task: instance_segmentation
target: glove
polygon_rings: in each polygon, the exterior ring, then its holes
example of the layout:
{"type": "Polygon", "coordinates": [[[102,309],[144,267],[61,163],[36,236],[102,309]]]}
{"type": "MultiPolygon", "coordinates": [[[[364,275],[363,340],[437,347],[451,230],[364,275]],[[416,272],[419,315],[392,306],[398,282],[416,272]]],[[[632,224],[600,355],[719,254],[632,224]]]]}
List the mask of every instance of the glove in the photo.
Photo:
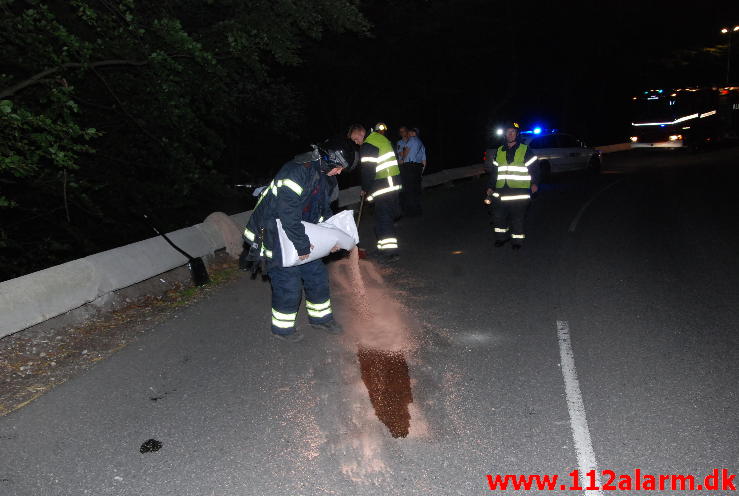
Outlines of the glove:
{"type": "Polygon", "coordinates": [[[252,244],[247,251],[245,248],[239,258],[239,266],[240,270],[251,272],[250,278],[254,280],[259,272],[262,272],[263,280],[266,276],[265,258],[260,255],[260,250],[252,244]]]}
{"type": "Polygon", "coordinates": [[[251,270],[251,263],[248,259],[249,252],[251,247],[247,242],[243,243],[242,251],[239,257],[239,269],[244,271],[251,270]]]}

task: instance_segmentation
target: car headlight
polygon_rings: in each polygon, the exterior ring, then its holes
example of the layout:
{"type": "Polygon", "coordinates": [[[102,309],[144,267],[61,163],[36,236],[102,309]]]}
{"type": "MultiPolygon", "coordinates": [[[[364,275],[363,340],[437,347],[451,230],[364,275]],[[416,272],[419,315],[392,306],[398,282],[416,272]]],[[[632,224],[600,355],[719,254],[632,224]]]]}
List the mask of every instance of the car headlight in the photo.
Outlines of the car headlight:
{"type": "Polygon", "coordinates": [[[636,136],[631,136],[630,138],[631,142],[635,142],[634,143],[638,141],[638,137],[636,136]]]}
{"type": "Polygon", "coordinates": [[[670,141],[674,141],[681,140],[683,139],[682,135],[678,134],[679,135],[670,135],[669,138],[670,141]]]}

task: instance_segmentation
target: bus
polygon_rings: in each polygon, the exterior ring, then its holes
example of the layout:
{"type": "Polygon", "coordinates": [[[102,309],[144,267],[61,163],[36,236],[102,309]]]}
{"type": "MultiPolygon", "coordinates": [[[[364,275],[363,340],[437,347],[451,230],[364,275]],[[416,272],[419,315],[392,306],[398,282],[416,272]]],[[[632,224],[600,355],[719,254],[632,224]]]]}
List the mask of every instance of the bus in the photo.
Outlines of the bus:
{"type": "Polygon", "coordinates": [[[632,116],[630,140],[632,148],[688,148],[695,149],[707,144],[739,138],[739,86],[703,86],[682,88],[647,90],[632,98],[632,116]]]}

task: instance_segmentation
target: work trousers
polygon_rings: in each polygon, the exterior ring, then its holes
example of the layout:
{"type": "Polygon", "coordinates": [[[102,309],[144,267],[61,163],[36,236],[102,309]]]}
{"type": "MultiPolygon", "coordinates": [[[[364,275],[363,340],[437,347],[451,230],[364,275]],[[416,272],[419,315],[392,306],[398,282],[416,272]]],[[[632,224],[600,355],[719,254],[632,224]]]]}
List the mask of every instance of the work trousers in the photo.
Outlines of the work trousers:
{"type": "Polygon", "coordinates": [[[377,249],[386,254],[390,254],[398,252],[398,242],[395,231],[394,222],[400,216],[399,197],[398,192],[389,192],[374,198],[375,208],[374,212],[375,220],[375,232],[377,239],[377,249]]]}
{"type": "MultiPolygon", "coordinates": [[[[493,204],[493,214],[495,237],[496,241],[502,241],[506,240],[510,237],[513,245],[522,245],[525,238],[525,219],[528,208],[530,204],[530,199],[504,200],[500,199],[506,195],[502,193],[500,198],[495,198],[493,204]]],[[[526,189],[524,194],[529,194],[526,189]]]]}
{"type": "Polygon", "coordinates": [[[315,324],[330,322],[333,318],[330,300],[330,294],[328,272],[322,260],[317,260],[300,265],[291,267],[274,267],[268,270],[272,289],[272,332],[279,334],[292,334],[295,330],[295,324],[301,300],[302,290],[305,289],[306,308],[310,322],[315,324]]]}
{"type": "Polygon", "coordinates": [[[417,216],[422,214],[421,198],[422,192],[422,179],[423,165],[419,163],[411,162],[400,163],[400,170],[401,180],[403,187],[400,193],[400,202],[403,215],[410,216],[417,216]]]}

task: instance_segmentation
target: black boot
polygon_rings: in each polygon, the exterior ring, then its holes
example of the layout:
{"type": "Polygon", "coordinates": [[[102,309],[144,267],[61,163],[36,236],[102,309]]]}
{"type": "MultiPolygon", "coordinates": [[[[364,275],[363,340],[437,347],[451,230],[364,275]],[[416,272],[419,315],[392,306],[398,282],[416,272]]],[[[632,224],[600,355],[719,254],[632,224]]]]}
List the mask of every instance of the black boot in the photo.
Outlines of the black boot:
{"type": "Polygon", "coordinates": [[[323,323],[311,323],[310,325],[316,329],[320,329],[324,331],[329,334],[339,335],[343,333],[343,329],[335,320],[331,320],[331,321],[323,323]]]}
{"type": "Polygon", "coordinates": [[[508,239],[504,240],[497,240],[494,242],[494,246],[497,248],[502,247],[504,244],[508,242],[508,239]]]}
{"type": "Polygon", "coordinates": [[[305,335],[296,328],[294,331],[288,334],[283,334],[272,332],[272,336],[278,339],[289,342],[295,343],[301,341],[305,335]]]}

